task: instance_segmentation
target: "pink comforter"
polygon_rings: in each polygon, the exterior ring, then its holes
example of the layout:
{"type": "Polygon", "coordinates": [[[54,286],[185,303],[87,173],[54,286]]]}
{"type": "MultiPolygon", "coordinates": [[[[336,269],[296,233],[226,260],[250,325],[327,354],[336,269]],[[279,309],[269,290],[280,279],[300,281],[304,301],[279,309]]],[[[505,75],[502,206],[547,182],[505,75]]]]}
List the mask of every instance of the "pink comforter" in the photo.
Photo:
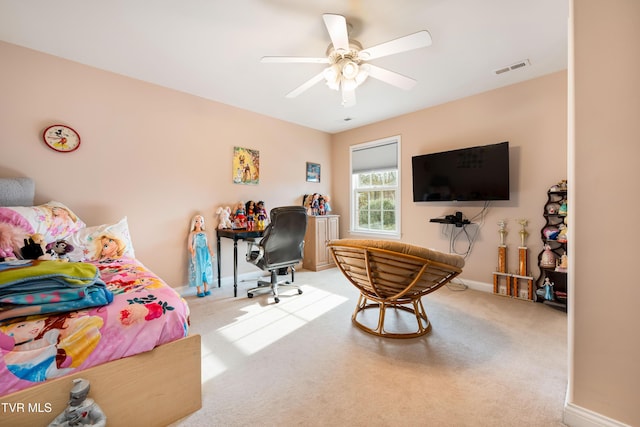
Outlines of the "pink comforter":
{"type": "Polygon", "coordinates": [[[92,262],[99,268],[102,279],[114,294],[113,302],[105,306],[61,314],[13,319],[0,323],[0,396],[29,387],[47,380],[78,371],[110,361],[148,351],[159,345],[187,336],[189,310],[185,300],[172,288],[136,260],[124,257],[100,262],[92,262]]]}

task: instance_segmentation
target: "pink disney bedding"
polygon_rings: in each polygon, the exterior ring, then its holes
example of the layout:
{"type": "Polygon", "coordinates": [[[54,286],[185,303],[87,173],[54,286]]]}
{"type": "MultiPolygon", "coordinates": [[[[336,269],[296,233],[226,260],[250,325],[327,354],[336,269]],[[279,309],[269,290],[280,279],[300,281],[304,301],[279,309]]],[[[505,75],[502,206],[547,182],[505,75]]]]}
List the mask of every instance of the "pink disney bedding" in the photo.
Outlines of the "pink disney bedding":
{"type": "Polygon", "coordinates": [[[0,321],[0,396],[29,387],[47,380],[83,370],[100,364],[151,350],[155,347],[187,336],[189,310],[186,303],[177,292],[135,259],[124,256],[120,258],[97,261],[84,261],[96,265],[107,288],[113,295],[113,301],[109,304],[60,314],[27,316],[0,321]]]}

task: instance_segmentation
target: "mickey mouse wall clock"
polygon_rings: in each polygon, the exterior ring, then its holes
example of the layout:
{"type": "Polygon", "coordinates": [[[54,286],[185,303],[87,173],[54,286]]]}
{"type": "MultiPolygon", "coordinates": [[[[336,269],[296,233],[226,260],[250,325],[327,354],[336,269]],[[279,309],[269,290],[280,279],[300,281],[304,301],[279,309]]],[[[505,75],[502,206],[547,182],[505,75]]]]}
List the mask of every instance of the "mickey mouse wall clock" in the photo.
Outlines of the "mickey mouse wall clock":
{"type": "Polygon", "coordinates": [[[48,147],[56,151],[65,153],[74,151],[79,148],[81,142],[80,135],[71,127],[64,125],[56,124],[46,128],[43,133],[43,140],[48,147]]]}

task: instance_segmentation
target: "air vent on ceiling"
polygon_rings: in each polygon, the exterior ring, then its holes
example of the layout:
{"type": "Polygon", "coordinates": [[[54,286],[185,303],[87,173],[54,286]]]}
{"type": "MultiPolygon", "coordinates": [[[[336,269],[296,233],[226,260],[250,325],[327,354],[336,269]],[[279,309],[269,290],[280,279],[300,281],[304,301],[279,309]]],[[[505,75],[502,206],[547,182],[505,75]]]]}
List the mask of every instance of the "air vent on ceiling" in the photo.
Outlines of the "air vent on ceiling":
{"type": "Polygon", "coordinates": [[[510,71],[525,67],[530,65],[530,61],[528,59],[524,59],[526,60],[523,60],[505,67],[504,67],[494,70],[494,73],[497,75],[510,71]]]}

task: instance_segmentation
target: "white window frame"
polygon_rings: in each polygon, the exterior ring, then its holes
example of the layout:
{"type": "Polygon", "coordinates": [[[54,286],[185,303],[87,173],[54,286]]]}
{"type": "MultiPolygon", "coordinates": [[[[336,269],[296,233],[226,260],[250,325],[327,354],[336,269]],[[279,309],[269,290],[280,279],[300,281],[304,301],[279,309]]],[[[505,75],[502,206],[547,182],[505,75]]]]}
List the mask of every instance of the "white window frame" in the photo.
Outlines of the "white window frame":
{"type": "MultiPolygon", "coordinates": [[[[351,146],[350,149],[350,160],[349,164],[350,170],[350,233],[354,234],[367,235],[374,237],[401,238],[401,152],[401,137],[398,135],[351,146]],[[384,230],[375,230],[358,228],[358,219],[357,198],[356,193],[359,188],[353,174],[353,155],[354,151],[386,145],[396,142],[397,153],[396,186],[386,187],[378,187],[377,190],[395,192],[395,208],[396,230],[392,231],[384,230]]],[[[382,169],[371,169],[374,170],[384,170],[382,169]]]]}

